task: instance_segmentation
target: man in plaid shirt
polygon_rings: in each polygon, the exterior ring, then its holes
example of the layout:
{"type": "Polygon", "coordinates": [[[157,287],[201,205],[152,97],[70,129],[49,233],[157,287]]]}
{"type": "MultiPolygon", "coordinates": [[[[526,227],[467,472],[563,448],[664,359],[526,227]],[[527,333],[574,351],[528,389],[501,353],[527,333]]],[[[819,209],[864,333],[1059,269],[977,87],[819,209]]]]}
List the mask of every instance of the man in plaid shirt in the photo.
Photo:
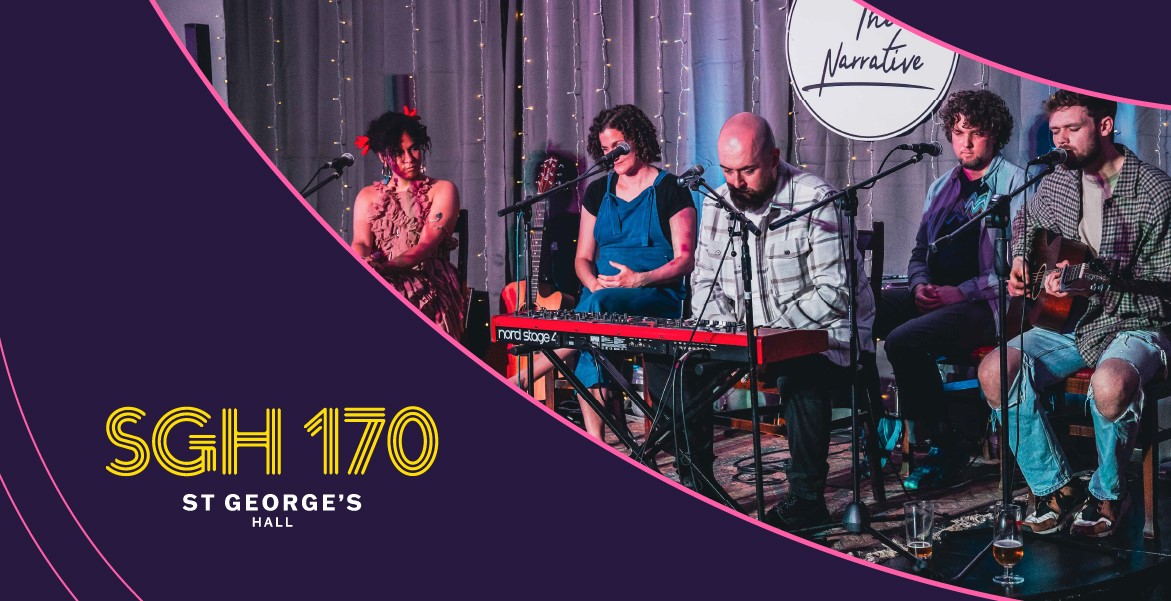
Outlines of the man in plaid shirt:
{"type": "MultiPolygon", "coordinates": [[[[1036,328],[1010,342],[1008,381],[1023,377],[1023,386],[1010,385],[1008,439],[1027,482],[1037,497],[1036,510],[1025,519],[1024,529],[1043,534],[1057,532],[1075,511],[1071,533],[1099,538],[1112,534],[1129,505],[1125,484],[1125,466],[1134,444],[1143,402],[1143,384],[1164,373],[1171,344],[1166,332],[1171,323],[1171,300],[1126,290],[1125,279],[1171,283],[1171,240],[1168,230],[1171,207],[1171,177],[1140,160],[1126,147],[1113,143],[1115,102],[1060,90],[1044,104],[1054,144],[1070,153],[1065,165],[1043,180],[1034,198],[1021,210],[1013,224],[1013,261],[1008,291],[1018,297],[1026,291],[1029,246],[1036,232],[1044,229],[1085,243],[1100,257],[1118,259],[1123,279],[1103,294],[1092,295],[1082,290],[1062,290],[1055,272],[1044,279],[1046,291],[1058,297],[1070,294],[1090,296],[1088,309],[1072,333],[1063,334],[1036,328]],[[1095,368],[1087,398],[1095,429],[1098,465],[1086,491],[1080,480],[1071,477],[1070,468],[1041,407],[1038,392],[1090,364],[1095,368]]],[[[994,410],[1000,407],[999,355],[993,352],[979,367],[982,388],[994,410]]]]}
{"type": "MultiPolygon", "coordinates": [[[[725,123],[718,139],[718,159],[727,183],[718,190],[760,228],[761,236],[751,238],[753,278],[751,297],[755,326],[828,330],[830,347],[827,352],[770,366],[765,381],[776,379],[782,395],[791,456],[787,477],[790,486],[789,495],[766,515],[766,522],[785,529],[798,529],[827,521],[829,517],[823,495],[828,468],[829,418],[833,399],[849,400],[850,329],[847,317],[849,298],[846,275],[847,261],[845,224],[833,203],[775,231],[768,230],[770,223],[815,204],[836,191],[826,182],[781,160],[771,129],[765,119],[750,113],[739,113],[725,123]]],[[[695,265],[691,280],[691,310],[692,318],[739,322],[744,320],[744,297],[739,256],[740,242],[729,235],[730,216],[713,201],[707,200],[703,206],[695,265]]],[[[872,351],[871,328],[874,315],[874,300],[864,272],[858,267],[858,301],[859,349],[872,351]]],[[[693,378],[692,386],[702,386],[701,378],[693,378]]]]}

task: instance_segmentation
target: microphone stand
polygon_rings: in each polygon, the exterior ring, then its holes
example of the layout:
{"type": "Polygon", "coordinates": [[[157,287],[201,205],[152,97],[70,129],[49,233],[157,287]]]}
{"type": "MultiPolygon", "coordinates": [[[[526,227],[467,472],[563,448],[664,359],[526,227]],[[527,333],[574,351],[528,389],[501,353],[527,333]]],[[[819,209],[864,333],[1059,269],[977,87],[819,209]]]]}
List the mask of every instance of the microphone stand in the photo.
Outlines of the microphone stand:
{"type": "MultiPolygon", "coordinates": [[[[858,408],[859,332],[857,320],[857,277],[856,236],[857,192],[898,171],[922,161],[926,152],[916,152],[914,156],[861,182],[832,194],[814,205],[785,217],[769,225],[770,231],[783,227],[831,203],[836,203],[847,217],[849,242],[848,259],[846,274],[849,299],[847,315],[850,329],[851,431],[853,440],[852,449],[852,500],[847,506],[840,524],[834,523],[802,529],[797,533],[815,533],[840,526],[852,534],[867,533],[885,546],[913,562],[920,569],[926,569],[926,562],[918,560],[914,555],[877,530],[870,524],[872,520],[866,507],[861,500],[861,479],[858,440],[859,436],[858,408]]],[[[873,399],[870,404],[869,418],[874,431],[874,419],[873,399]]],[[[878,485],[874,492],[874,496],[885,495],[885,491],[878,485]]],[[[871,471],[879,469],[881,464],[871,459],[871,471]]],[[[895,518],[883,518],[879,521],[895,521],[895,518]]]]}
{"type": "Polygon", "coordinates": [[[310,189],[306,190],[304,189],[298,193],[305,199],[329,183],[341,177],[343,168],[339,167],[340,168],[335,168],[334,172],[326,178],[310,189]]]}
{"type": "MultiPolygon", "coordinates": [[[[524,254],[526,258],[531,256],[531,222],[532,212],[531,207],[535,204],[584,180],[612,169],[614,161],[619,157],[607,160],[603,159],[596,163],[578,177],[560,184],[538,194],[526,196],[524,200],[515,203],[496,212],[499,218],[515,213],[520,213],[520,225],[525,233],[524,254]]],[[[535,383],[534,364],[535,352],[531,350],[527,354],[527,370],[528,380],[526,390],[532,397],[534,391],[535,383]]],[[[536,293],[532,286],[527,286],[525,304],[529,312],[534,312],[536,293]]],[[[520,302],[516,314],[520,314],[520,302]]],[[[533,268],[529,264],[528,269],[533,268]]]]}
{"type": "Polygon", "coordinates": [[[750,400],[755,478],[756,511],[758,521],[764,522],[764,481],[759,413],[757,366],[758,362],[757,335],[754,320],[751,294],[753,276],[749,240],[749,234],[760,237],[760,229],[739,210],[706,183],[702,176],[686,180],[687,187],[694,191],[700,191],[704,196],[717,202],[731,217],[728,230],[731,238],[739,237],[741,241],[741,265],[744,295],[746,339],[748,354],[749,394],[750,400]]]}
{"type": "MultiPolygon", "coordinates": [[[[1020,186],[1007,194],[999,196],[982,211],[951,233],[936,240],[930,244],[930,252],[936,252],[939,247],[948,245],[966,230],[983,220],[989,229],[995,229],[997,233],[995,248],[995,271],[998,281],[998,344],[1000,368],[1000,391],[1001,405],[999,425],[999,440],[1001,459],[1000,481],[1002,507],[1006,507],[1011,504],[1013,495],[1010,484],[1013,469],[1007,460],[1005,451],[1009,449],[1007,407],[1009,392],[1007,338],[1008,300],[1007,284],[1010,268],[1009,233],[1009,211],[1012,199],[1044,177],[1054,172],[1057,165],[1049,163],[1045,169],[1027,180],[1020,186]]],[[[955,583],[964,578],[980,558],[992,548],[992,540],[965,566],[947,581],[955,583]]]]}
{"type": "Polygon", "coordinates": [[[618,157],[612,160],[601,160],[589,168],[579,177],[569,180],[540,193],[528,196],[523,200],[497,211],[498,217],[503,217],[513,213],[527,209],[537,202],[543,200],[547,197],[572,186],[581,181],[612,169],[613,163],[618,157]]]}

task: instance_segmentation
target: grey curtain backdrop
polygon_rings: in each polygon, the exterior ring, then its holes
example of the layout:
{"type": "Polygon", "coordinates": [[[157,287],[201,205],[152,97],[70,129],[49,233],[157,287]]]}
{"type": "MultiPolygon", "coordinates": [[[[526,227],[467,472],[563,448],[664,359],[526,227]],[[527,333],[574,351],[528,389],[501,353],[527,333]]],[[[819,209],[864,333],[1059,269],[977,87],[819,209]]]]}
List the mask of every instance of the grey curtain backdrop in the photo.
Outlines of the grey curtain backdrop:
{"type": "MultiPolygon", "coordinates": [[[[899,143],[935,140],[949,146],[934,115],[906,137],[879,142],[854,142],[826,131],[791,96],[784,52],[787,2],[776,0],[528,0],[400,0],[396,2],[229,0],[225,7],[230,108],[293,184],[300,188],[320,164],[352,148],[370,120],[403,102],[388,92],[390,75],[408,76],[415,85],[409,103],[419,111],[433,139],[428,174],[454,181],[471,216],[469,285],[496,295],[505,283],[508,227],[494,212],[523,195],[517,181],[532,182],[523,165],[542,151],[566,151],[587,165],[584,142],[591,118],[606,106],[630,102],[643,108],[659,129],[664,149],[663,167],[676,172],[700,161],[708,166],[713,186],[719,183],[714,141],[725,118],[739,111],[755,111],[770,120],[786,157],[840,187],[871,177],[885,153],[899,143]]],[[[860,228],[878,219],[887,223],[887,274],[904,274],[929,183],[955,164],[949,147],[943,155],[894,175],[861,195],[860,228]]],[[[1018,165],[1049,148],[1048,131],[1039,107],[1053,89],[1003,73],[961,57],[952,89],[988,88],[1004,96],[1016,118],[1014,138],[1003,154],[1018,165]]],[[[1167,111],[1123,106],[1118,119],[1118,138],[1148,161],[1167,170],[1167,111]]],[[[379,176],[378,160],[368,154],[337,183],[308,199],[326,221],[348,241],[353,199],[359,189],[379,176]]]]}

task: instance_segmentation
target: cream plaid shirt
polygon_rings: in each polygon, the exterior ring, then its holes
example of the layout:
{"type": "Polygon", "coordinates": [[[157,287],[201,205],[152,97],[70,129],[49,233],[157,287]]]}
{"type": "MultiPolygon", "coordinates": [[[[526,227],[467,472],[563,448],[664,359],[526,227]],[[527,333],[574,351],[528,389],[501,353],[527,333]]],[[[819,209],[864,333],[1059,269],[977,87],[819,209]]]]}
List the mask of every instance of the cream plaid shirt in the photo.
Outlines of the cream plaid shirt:
{"type": "MultiPolygon", "coordinates": [[[[825,355],[837,365],[849,366],[849,325],[847,317],[849,299],[846,283],[847,252],[844,216],[839,224],[837,208],[833,203],[775,231],[768,231],[768,224],[812,205],[835,192],[829,184],[782,161],[779,167],[778,189],[771,205],[754,214],[746,213],[761,229],[761,236],[749,238],[753,249],[752,266],[755,272],[751,299],[755,325],[766,327],[828,330],[830,346],[825,355]]],[[[728,252],[730,216],[715,202],[709,199],[703,203],[695,266],[691,279],[691,315],[696,318],[738,322],[744,319],[741,258],[728,252]],[[712,298],[704,308],[710,292],[712,298]]],[[[858,256],[858,321],[861,350],[873,350],[871,331],[875,312],[873,295],[861,266],[861,252],[858,256]]],[[[736,239],[729,250],[740,254],[740,240],[736,239]]],[[[727,198],[727,184],[716,190],[727,198]]]]}

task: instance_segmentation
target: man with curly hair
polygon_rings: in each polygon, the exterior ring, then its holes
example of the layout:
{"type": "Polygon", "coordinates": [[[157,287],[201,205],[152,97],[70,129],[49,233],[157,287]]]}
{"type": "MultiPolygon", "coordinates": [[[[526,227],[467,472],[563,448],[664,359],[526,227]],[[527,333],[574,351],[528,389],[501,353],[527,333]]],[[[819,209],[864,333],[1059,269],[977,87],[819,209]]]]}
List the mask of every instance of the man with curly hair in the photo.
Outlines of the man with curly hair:
{"type": "Polygon", "coordinates": [[[931,451],[904,483],[908,489],[926,489],[945,483],[968,459],[950,430],[936,358],[941,356],[966,357],[974,348],[995,343],[998,286],[995,271],[995,231],[984,226],[968,228],[954,243],[930,252],[929,243],[954,231],[986,207],[993,197],[1013,190],[1024,181],[1024,171],[999,155],[1013,134],[1013,118],[1002,98],[988,90],[953,92],[940,113],[944,130],[959,163],[930,186],[908,268],[908,289],[884,289],[879,302],[874,334],[885,341],[885,351],[893,369],[903,415],[915,424],[917,437],[931,440],[931,451]]]}

